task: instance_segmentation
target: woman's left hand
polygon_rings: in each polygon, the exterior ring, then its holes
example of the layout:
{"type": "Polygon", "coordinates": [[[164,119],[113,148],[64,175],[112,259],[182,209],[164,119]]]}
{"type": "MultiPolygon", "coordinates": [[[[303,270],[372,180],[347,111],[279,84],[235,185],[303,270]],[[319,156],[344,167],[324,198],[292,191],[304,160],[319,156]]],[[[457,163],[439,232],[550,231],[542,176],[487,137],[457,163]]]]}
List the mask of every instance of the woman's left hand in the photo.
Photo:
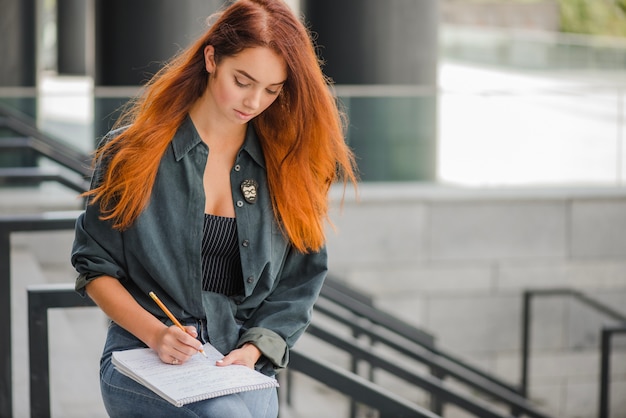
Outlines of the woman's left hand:
{"type": "Polygon", "coordinates": [[[253,369],[261,354],[261,352],[257,347],[250,343],[246,343],[240,348],[232,351],[221,360],[217,361],[217,366],[225,366],[233,364],[243,365],[253,369]]]}

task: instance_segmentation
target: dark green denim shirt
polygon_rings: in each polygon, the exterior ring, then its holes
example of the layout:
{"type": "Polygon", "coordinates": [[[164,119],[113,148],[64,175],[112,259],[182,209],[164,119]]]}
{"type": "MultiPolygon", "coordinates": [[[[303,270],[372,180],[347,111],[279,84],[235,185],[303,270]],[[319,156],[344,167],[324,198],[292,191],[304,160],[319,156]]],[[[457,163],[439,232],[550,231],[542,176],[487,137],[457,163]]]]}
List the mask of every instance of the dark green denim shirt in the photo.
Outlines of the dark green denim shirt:
{"type": "MultiPolygon", "coordinates": [[[[84,295],[84,288],[89,281],[103,275],[116,277],[141,305],[156,316],[164,320],[164,314],[147,294],[153,290],[178,319],[206,318],[210,342],[224,354],[248,342],[254,343],[269,362],[260,361],[258,365],[268,375],[288,364],[289,350],[305,330],[310,321],[313,305],[317,298],[327,272],[327,256],[325,248],[318,252],[303,254],[293,248],[282,233],[273,213],[262,149],[253,128],[249,126],[244,144],[231,171],[232,196],[234,200],[245,292],[243,296],[231,297],[202,290],[201,247],[205,202],[203,184],[203,175],[209,150],[198,134],[191,120],[188,116],[174,137],[162,158],[148,206],[130,228],[121,232],[112,228],[110,222],[100,220],[99,204],[88,205],[77,221],[71,261],[79,274],[75,289],[84,295]],[[246,180],[253,180],[258,184],[256,201],[246,201],[240,185],[246,180]]],[[[103,169],[101,165],[94,170],[92,186],[97,183],[103,169]]]]}

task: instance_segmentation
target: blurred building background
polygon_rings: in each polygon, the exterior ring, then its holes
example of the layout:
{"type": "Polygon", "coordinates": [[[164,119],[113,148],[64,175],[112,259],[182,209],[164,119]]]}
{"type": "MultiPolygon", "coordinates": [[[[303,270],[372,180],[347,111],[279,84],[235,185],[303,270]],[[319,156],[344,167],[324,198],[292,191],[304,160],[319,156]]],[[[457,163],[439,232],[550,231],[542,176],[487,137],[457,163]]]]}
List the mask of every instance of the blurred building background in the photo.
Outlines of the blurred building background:
{"type": "MultiPolygon", "coordinates": [[[[524,291],[575,290],[626,316],[626,148],[626,3],[620,0],[293,0],[288,3],[308,21],[317,38],[327,74],[334,80],[336,92],[350,119],[346,140],[356,152],[362,177],[358,200],[349,191],[344,206],[340,207],[341,190],[332,190],[334,230],[328,231],[331,272],[344,282],[371,295],[380,308],[432,333],[439,344],[471,363],[515,385],[522,379],[522,312],[524,291]]],[[[118,109],[164,61],[205,29],[205,18],[223,3],[219,0],[0,0],[0,103],[34,117],[39,128],[78,150],[88,152],[113,123],[118,109]]],[[[600,329],[621,324],[566,294],[549,293],[533,301],[528,391],[531,399],[553,417],[590,418],[598,415],[600,329]]],[[[19,234],[13,239],[14,291],[13,318],[25,319],[24,287],[32,282],[73,282],[74,276],[68,262],[72,233],[19,234]]],[[[77,335],[51,342],[53,358],[65,358],[72,345],[90,348],[70,356],[88,362],[76,373],[59,360],[53,383],[53,412],[60,417],[77,416],[94,407],[94,416],[102,416],[97,385],[97,360],[102,340],[97,328],[91,338],[77,335]]],[[[75,193],[52,183],[33,188],[0,188],[0,212],[4,214],[81,209],[75,193]]],[[[612,341],[610,405],[612,418],[626,417],[626,336],[620,334],[612,341]]],[[[14,405],[17,416],[27,416],[27,370],[16,366],[14,405]]],[[[0,167],[54,164],[23,153],[1,149],[0,167]]],[[[58,323],[87,328],[102,322],[98,313],[66,314],[58,323]]],[[[25,331],[13,338],[14,353],[23,352],[25,331]]],[[[392,378],[382,380],[389,388],[403,395],[406,389],[392,378]]],[[[466,417],[462,411],[446,407],[444,417],[466,417]]],[[[326,400],[323,386],[309,395],[326,400]]],[[[16,354],[15,361],[22,365],[26,354],[16,354]]],[[[333,352],[320,352],[334,361],[333,352]]],[[[425,405],[426,393],[417,399],[425,405]]],[[[21,321],[13,329],[26,328],[21,321]]],[[[305,337],[302,346],[313,344],[305,337]]]]}

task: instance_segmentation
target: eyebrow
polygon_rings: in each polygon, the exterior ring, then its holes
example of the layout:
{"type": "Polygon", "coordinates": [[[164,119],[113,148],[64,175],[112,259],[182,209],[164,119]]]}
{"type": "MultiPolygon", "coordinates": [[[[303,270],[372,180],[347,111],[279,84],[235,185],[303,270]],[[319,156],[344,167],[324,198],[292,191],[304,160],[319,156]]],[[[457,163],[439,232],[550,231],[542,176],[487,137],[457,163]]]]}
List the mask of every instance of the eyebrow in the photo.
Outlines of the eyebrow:
{"type": "MultiPolygon", "coordinates": [[[[238,73],[248,78],[252,81],[256,83],[259,83],[258,80],[257,80],[245,71],[243,70],[234,70],[238,73]]],[[[287,81],[286,80],[279,82],[270,84],[271,86],[275,86],[282,85],[287,81]]]]}

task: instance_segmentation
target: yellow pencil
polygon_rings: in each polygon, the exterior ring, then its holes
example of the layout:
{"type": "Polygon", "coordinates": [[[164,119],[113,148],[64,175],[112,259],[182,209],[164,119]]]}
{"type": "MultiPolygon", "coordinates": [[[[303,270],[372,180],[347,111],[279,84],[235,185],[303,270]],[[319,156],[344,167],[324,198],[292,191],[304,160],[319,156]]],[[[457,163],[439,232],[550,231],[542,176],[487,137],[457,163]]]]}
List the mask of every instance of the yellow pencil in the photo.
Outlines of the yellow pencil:
{"type": "MultiPolygon", "coordinates": [[[[169,310],[161,301],[156,295],[153,291],[149,292],[150,297],[154,300],[161,309],[175,325],[185,332],[187,333],[187,331],[182,325],[174,316],[169,310]]],[[[201,347],[198,351],[201,353],[207,358],[206,354],[202,348],[201,347]]]]}

